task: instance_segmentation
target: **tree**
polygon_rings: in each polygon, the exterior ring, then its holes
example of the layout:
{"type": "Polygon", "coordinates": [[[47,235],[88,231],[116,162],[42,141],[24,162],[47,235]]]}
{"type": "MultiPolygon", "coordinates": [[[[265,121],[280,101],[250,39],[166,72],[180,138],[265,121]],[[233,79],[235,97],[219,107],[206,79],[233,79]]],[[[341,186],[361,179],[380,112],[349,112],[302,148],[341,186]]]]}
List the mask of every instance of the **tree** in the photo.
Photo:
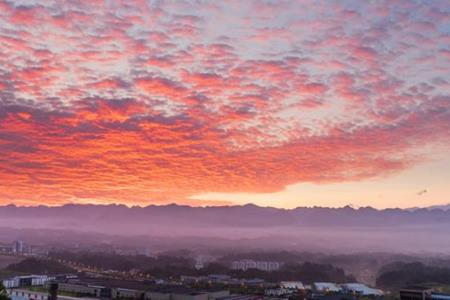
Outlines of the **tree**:
{"type": "Polygon", "coordinates": [[[8,294],[6,289],[0,281],[0,300],[11,300],[11,299],[8,294]]]}

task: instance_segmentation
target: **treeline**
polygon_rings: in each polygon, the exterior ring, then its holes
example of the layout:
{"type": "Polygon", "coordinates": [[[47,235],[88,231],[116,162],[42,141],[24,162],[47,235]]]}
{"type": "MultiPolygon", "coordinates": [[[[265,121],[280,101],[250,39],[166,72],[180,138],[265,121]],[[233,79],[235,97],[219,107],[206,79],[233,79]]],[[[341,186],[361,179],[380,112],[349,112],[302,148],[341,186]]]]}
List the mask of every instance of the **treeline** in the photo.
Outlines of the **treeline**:
{"type": "Polygon", "coordinates": [[[450,285],[450,268],[446,267],[431,266],[423,264],[419,262],[408,263],[396,262],[383,267],[376,281],[376,285],[382,288],[389,289],[397,289],[412,285],[450,285]]]}
{"type": "Polygon", "coordinates": [[[50,252],[49,257],[77,263],[87,266],[105,270],[113,270],[127,272],[135,269],[144,272],[152,273],[170,276],[179,272],[187,271],[192,269],[194,264],[193,260],[185,257],[177,256],[170,256],[164,255],[156,257],[150,257],[142,255],[121,255],[113,253],[59,251],[57,252],[50,252]]]}
{"type": "Polygon", "coordinates": [[[354,281],[353,276],[347,276],[342,269],[335,267],[330,264],[306,263],[285,263],[278,272],[268,272],[252,269],[246,271],[230,270],[227,264],[219,262],[209,264],[204,268],[197,271],[194,267],[195,262],[191,258],[180,256],[175,256],[163,255],[156,257],[138,256],[128,256],[111,253],[79,252],[59,251],[61,252],[50,252],[50,257],[60,259],[106,270],[129,271],[134,269],[138,270],[155,278],[161,278],[178,277],[182,275],[188,275],[197,276],[213,274],[226,274],[236,278],[244,278],[249,279],[258,278],[274,282],[284,280],[301,280],[305,282],[322,281],[345,282],[354,281]]]}
{"type": "Polygon", "coordinates": [[[56,274],[73,273],[77,272],[71,268],[61,264],[55,261],[45,259],[35,258],[26,258],[20,262],[13,264],[9,265],[6,269],[10,271],[18,272],[26,274],[56,274]]]}
{"type": "Polygon", "coordinates": [[[295,262],[315,259],[317,256],[316,254],[305,252],[281,251],[272,251],[270,252],[248,252],[227,254],[223,256],[220,260],[221,262],[228,263],[236,260],[247,259],[250,257],[254,260],[259,261],[277,261],[286,263],[289,262],[295,262]]]}

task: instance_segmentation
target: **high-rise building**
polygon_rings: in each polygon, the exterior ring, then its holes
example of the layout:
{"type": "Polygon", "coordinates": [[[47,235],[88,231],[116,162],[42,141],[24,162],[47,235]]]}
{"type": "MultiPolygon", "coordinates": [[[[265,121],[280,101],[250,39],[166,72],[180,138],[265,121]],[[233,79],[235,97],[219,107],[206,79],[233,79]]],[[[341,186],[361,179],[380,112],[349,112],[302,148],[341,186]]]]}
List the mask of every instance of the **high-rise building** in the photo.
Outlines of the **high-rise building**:
{"type": "Polygon", "coordinates": [[[16,242],[15,240],[14,247],[14,253],[21,254],[25,253],[24,252],[24,242],[21,240],[17,240],[16,242]]]}

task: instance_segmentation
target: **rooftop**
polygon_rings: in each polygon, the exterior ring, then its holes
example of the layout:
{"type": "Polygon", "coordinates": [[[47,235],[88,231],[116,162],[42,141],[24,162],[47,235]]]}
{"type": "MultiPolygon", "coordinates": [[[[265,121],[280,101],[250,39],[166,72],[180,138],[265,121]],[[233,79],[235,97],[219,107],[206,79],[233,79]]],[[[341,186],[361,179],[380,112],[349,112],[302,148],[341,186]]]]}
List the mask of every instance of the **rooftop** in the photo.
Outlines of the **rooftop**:
{"type": "Polygon", "coordinates": [[[157,284],[152,281],[134,281],[128,280],[106,279],[83,278],[75,280],[72,279],[68,280],[67,283],[74,284],[94,286],[101,286],[111,288],[118,288],[132,290],[138,290],[150,292],[162,293],[189,294],[193,295],[223,290],[221,289],[212,287],[207,289],[203,289],[199,290],[184,286],[185,285],[165,285],[157,284]]]}

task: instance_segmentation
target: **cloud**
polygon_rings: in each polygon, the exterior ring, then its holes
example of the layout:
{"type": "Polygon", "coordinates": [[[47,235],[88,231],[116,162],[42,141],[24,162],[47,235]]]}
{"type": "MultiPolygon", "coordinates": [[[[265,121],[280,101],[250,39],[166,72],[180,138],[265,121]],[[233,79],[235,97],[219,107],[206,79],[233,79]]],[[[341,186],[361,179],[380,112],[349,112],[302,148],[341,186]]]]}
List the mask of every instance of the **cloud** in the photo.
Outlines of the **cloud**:
{"type": "Polygon", "coordinates": [[[181,98],[185,93],[186,88],[179,83],[169,79],[160,77],[145,77],[143,78],[139,78],[135,81],[137,88],[148,95],[161,96],[166,97],[164,96],[170,97],[171,100],[176,100],[181,98]]]}
{"type": "Polygon", "coordinates": [[[50,1],[39,6],[23,7],[0,1],[0,32],[0,203],[15,199],[19,203],[57,203],[93,200],[100,202],[146,203],[185,202],[193,195],[211,192],[237,192],[260,193],[281,191],[287,185],[300,182],[339,182],[384,176],[404,170],[427,158],[422,152],[448,140],[450,136],[448,85],[445,81],[449,67],[447,41],[441,29],[448,19],[448,11],[436,4],[426,7],[420,4],[377,2],[354,6],[341,3],[326,3],[322,6],[287,1],[278,3],[238,2],[226,6],[197,3],[131,3],[79,3],[63,4],[50,1]],[[409,14],[410,5],[419,6],[414,15],[409,14]],[[416,44],[417,39],[434,42],[416,44]]]}

